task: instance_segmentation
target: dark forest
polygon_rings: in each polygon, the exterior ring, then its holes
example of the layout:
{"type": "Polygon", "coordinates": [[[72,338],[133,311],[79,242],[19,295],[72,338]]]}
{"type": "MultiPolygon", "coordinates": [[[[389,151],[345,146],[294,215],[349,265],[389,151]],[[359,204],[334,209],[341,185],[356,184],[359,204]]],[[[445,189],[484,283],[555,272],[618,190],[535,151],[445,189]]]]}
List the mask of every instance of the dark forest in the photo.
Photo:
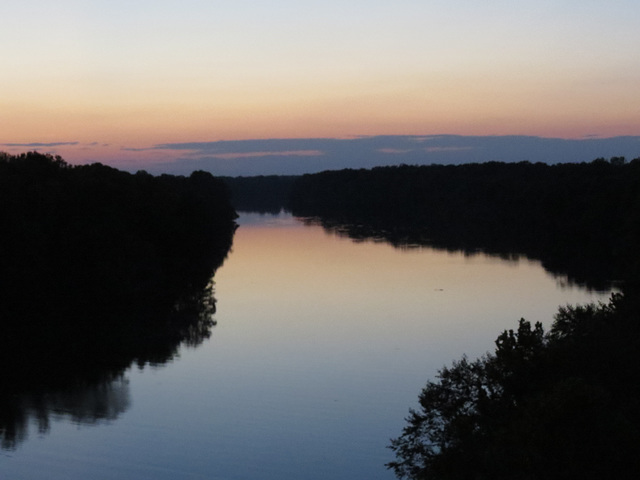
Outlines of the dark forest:
{"type": "Polygon", "coordinates": [[[557,273],[566,274],[574,281],[595,288],[605,288],[639,268],[635,248],[640,237],[640,158],[627,163],[623,158],[614,158],[609,161],[602,159],[580,164],[487,163],[483,164],[381,167],[368,170],[329,171],[300,177],[293,185],[289,205],[294,215],[313,218],[326,227],[356,238],[379,238],[399,246],[413,245],[501,254],[523,254],[542,261],[546,268],[557,273]]]}
{"type": "Polygon", "coordinates": [[[161,363],[172,357],[181,343],[196,344],[209,336],[215,303],[211,278],[217,268],[222,264],[232,244],[236,214],[230,203],[226,185],[206,172],[195,172],[187,178],[164,175],[155,177],[141,171],[134,175],[99,164],[72,167],[59,157],[32,152],[16,156],[3,154],[0,158],[0,366],[2,381],[0,400],[0,437],[4,446],[10,446],[19,440],[27,422],[19,396],[31,395],[30,404],[38,405],[56,391],[63,396],[81,385],[99,390],[116,378],[132,363],[161,363]]]}
{"type": "Polygon", "coordinates": [[[11,397],[30,394],[33,405],[46,405],[46,391],[62,382],[65,401],[72,401],[79,383],[99,391],[111,389],[128,364],[162,363],[172,356],[181,342],[196,344],[209,335],[215,301],[210,279],[231,248],[237,209],[276,213],[283,208],[302,218],[358,240],[385,241],[402,248],[423,246],[540,259],[547,269],[593,289],[617,289],[608,304],[561,307],[549,331],[522,318],[516,327],[497,336],[495,351],[475,361],[462,357],[425,386],[401,433],[389,443],[397,459],[387,465],[402,479],[565,479],[636,478],[640,468],[640,399],[636,391],[640,378],[640,367],[636,359],[640,344],[639,248],[640,242],[640,161],[617,157],[578,164],[487,163],[483,164],[381,167],[372,169],[331,171],[297,177],[246,177],[218,179],[202,171],[187,177],[125,173],[103,165],[69,166],[60,157],[32,153],[0,157],[0,283],[0,355],[9,395],[1,395],[0,433],[5,446],[17,443],[28,419],[11,397]]]}
{"type": "Polygon", "coordinates": [[[640,296],[638,292],[638,247],[640,243],[640,158],[627,163],[622,157],[577,164],[488,163],[453,166],[403,166],[356,170],[327,171],[295,178],[287,206],[293,214],[355,239],[385,241],[402,248],[422,246],[495,254],[507,257],[522,255],[539,259],[548,270],[594,289],[619,288],[608,304],[561,307],[549,331],[522,319],[516,329],[503,332],[497,338],[495,352],[474,361],[465,357],[442,369],[437,378],[426,385],[419,397],[419,408],[411,410],[401,435],[390,442],[397,459],[387,465],[402,479],[567,479],[636,478],[640,470],[640,398],[636,392],[640,379],[640,368],[636,358],[640,345],[640,296]]]}

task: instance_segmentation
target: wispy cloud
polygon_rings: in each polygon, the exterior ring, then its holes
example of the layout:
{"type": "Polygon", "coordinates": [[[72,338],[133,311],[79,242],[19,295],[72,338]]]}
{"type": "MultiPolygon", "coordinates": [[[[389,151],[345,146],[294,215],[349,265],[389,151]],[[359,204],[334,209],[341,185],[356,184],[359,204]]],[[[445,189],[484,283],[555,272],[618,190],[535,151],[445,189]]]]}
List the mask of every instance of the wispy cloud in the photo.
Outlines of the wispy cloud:
{"type": "Polygon", "coordinates": [[[598,136],[571,140],[530,136],[470,136],[448,135],[388,136],[360,136],[341,138],[261,139],[248,140],[165,143],[146,147],[109,145],[102,142],[59,141],[55,142],[0,143],[0,150],[15,151],[34,149],[60,154],[67,160],[83,163],[98,161],[131,171],[144,169],[152,173],[190,174],[193,170],[206,170],[218,175],[241,176],[279,174],[293,175],[346,168],[373,168],[379,166],[403,164],[415,165],[476,163],[490,161],[514,162],[523,161],[554,163],[590,161],[599,157],[625,156],[629,159],[640,157],[640,136],[602,138],[598,136]]]}
{"type": "Polygon", "coordinates": [[[39,142],[27,143],[4,143],[0,144],[2,146],[16,148],[14,147],[25,148],[50,148],[62,146],[75,146],[81,143],[76,141],[74,142],[55,142],[43,143],[39,142]]]}
{"type": "Polygon", "coordinates": [[[127,152],[147,152],[155,150],[157,150],[157,147],[142,147],[138,148],[134,147],[121,147],[120,150],[127,152]]]}
{"type": "Polygon", "coordinates": [[[211,157],[225,159],[248,158],[255,158],[272,156],[285,157],[296,156],[300,157],[313,156],[321,156],[325,154],[318,150],[297,150],[298,151],[251,152],[230,152],[226,153],[212,154],[211,157]]]}
{"type": "Polygon", "coordinates": [[[381,153],[390,154],[405,154],[414,151],[414,149],[409,149],[389,148],[380,148],[376,150],[381,153]]]}
{"type": "Polygon", "coordinates": [[[423,150],[428,153],[432,153],[439,152],[437,153],[446,152],[467,152],[476,149],[476,147],[468,146],[436,146],[432,147],[427,147],[423,150]]]}
{"type": "Polygon", "coordinates": [[[590,161],[597,157],[626,156],[631,159],[640,156],[640,137],[589,138],[572,140],[529,136],[462,136],[456,135],[390,136],[363,136],[344,138],[273,139],[175,143],[159,144],[144,150],[176,154],[174,162],[163,161],[147,167],[150,171],[185,174],[195,170],[206,170],[219,175],[232,175],[302,174],[326,170],[349,168],[372,168],[377,166],[401,164],[455,164],[494,161],[512,162],[525,161],[554,163],[590,161]]]}

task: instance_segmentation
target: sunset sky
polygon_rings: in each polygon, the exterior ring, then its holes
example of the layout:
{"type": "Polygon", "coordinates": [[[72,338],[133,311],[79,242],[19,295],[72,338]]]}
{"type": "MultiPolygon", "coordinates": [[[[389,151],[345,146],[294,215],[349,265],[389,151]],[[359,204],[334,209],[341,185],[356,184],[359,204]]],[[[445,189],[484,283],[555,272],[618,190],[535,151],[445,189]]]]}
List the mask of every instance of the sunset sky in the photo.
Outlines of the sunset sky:
{"type": "MultiPolygon", "coordinates": [[[[14,153],[29,150],[58,153],[73,164],[97,161],[125,168],[171,163],[199,153],[182,147],[183,143],[275,139],[348,139],[384,135],[427,136],[449,134],[468,136],[520,135],[570,139],[640,136],[640,3],[636,0],[437,1],[421,0],[223,1],[197,0],[10,0],[0,3],[3,72],[0,76],[0,150],[14,153]]],[[[274,153],[304,158],[319,154],[312,148],[288,148],[274,153]]],[[[263,159],[258,151],[244,153],[243,158],[263,159]]]]}

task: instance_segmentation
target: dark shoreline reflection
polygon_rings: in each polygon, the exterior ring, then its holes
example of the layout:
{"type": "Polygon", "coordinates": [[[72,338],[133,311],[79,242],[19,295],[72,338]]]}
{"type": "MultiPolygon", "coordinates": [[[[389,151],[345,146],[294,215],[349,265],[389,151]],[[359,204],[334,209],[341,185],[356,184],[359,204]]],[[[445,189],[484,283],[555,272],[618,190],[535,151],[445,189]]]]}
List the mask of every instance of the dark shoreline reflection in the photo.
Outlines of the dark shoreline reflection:
{"type": "Polygon", "coordinates": [[[638,212],[640,185],[640,158],[627,163],[623,157],[613,157],[608,161],[601,157],[589,163],[561,163],[553,165],[525,161],[516,163],[492,162],[458,165],[404,165],[355,170],[326,171],[299,177],[293,185],[289,206],[295,216],[322,218],[321,224],[360,238],[371,234],[385,238],[392,244],[423,243],[432,247],[493,254],[504,252],[524,255],[539,260],[548,271],[567,276],[570,282],[601,291],[620,281],[636,278],[640,267],[636,250],[640,236],[638,212]]]}
{"type": "Polygon", "coordinates": [[[125,412],[130,404],[130,394],[128,380],[121,372],[114,379],[106,378],[100,382],[70,386],[57,390],[15,394],[9,399],[3,399],[0,417],[1,449],[12,450],[28,439],[33,423],[38,434],[42,435],[50,432],[53,418],[65,417],[75,423],[87,425],[95,425],[117,419],[119,415],[125,412]]]}
{"type": "Polygon", "coordinates": [[[4,448],[14,448],[26,438],[25,426],[35,419],[41,431],[47,431],[53,414],[91,423],[103,418],[112,419],[128,406],[128,389],[121,375],[131,365],[162,364],[174,357],[180,344],[197,345],[210,336],[214,306],[212,276],[224,261],[232,245],[237,216],[224,183],[207,172],[195,171],[189,176],[151,175],[143,171],[132,174],[99,164],[72,166],[59,157],[31,152],[15,156],[0,153],[0,375],[0,440],[4,448]]]}
{"type": "Polygon", "coordinates": [[[303,224],[320,226],[327,232],[359,242],[371,241],[389,244],[395,248],[402,250],[429,248],[455,253],[460,252],[466,255],[482,254],[499,258],[506,261],[516,261],[522,258],[540,261],[543,268],[557,279],[569,285],[576,285],[586,289],[601,292],[608,291],[619,286],[618,274],[611,259],[580,249],[579,242],[562,245],[556,242],[552,245],[538,244],[534,241],[526,242],[516,238],[510,240],[508,236],[496,236],[474,235],[474,231],[461,229],[445,232],[426,231],[425,229],[401,227],[397,225],[376,226],[362,222],[350,222],[346,220],[315,216],[299,216],[294,214],[303,224]]]}
{"type": "Polygon", "coordinates": [[[92,319],[91,325],[87,325],[91,312],[77,312],[78,318],[66,318],[69,328],[59,326],[18,332],[15,327],[10,342],[4,341],[0,357],[0,448],[14,450],[28,438],[33,427],[39,434],[49,433],[54,418],[64,418],[72,422],[93,425],[117,419],[130,406],[130,392],[125,372],[133,363],[142,369],[145,365],[157,366],[172,361],[181,345],[196,347],[209,338],[214,325],[215,301],[213,294],[214,283],[210,281],[208,285],[178,302],[167,312],[156,312],[148,318],[92,319]]]}

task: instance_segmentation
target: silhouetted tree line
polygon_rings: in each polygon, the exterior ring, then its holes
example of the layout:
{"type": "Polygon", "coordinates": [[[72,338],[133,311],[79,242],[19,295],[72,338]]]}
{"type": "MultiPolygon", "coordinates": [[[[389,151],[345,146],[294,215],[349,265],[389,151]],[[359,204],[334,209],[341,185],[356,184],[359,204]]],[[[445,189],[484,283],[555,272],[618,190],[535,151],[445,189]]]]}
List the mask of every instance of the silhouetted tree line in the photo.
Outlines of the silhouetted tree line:
{"type": "Polygon", "coordinates": [[[602,159],[580,164],[505,163],[493,162],[479,164],[381,167],[372,169],[329,171],[301,176],[294,183],[289,204],[294,215],[317,218],[324,226],[357,238],[382,238],[396,245],[420,244],[443,248],[506,254],[518,253],[541,259],[546,268],[557,273],[567,273],[573,280],[598,288],[608,288],[608,282],[628,276],[628,271],[637,271],[638,260],[635,254],[640,236],[640,158],[627,163],[621,156],[607,161],[602,159]]]}
{"type": "Polygon", "coordinates": [[[195,172],[189,177],[163,176],[155,177],[142,171],[132,175],[101,164],[70,166],[60,158],[33,152],[16,156],[3,155],[0,159],[0,256],[1,305],[6,315],[25,318],[30,310],[40,308],[33,300],[45,297],[62,309],[68,301],[74,308],[84,301],[83,307],[115,313],[151,303],[164,307],[190,290],[192,283],[204,284],[227,255],[233,237],[235,213],[229,202],[227,189],[221,181],[204,172],[195,172]]]}
{"type": "Polygon", "coordinates": [[[181,343],[196,344],[209,336],[215,304],[211,279],[214,272],[223,262],[231,246],[237,216],[230,203],[228,190],[223,182],[204,172],[195,172],[188,177],[163,175],[155,177],[144,172],[129,174],[101,164],[70,166],[59,157],[32,152],[14,156],[0,153],[0,435],[5,443],[20,437],[20,420],[27,417],[19,399],[26,395],[34,401],[65,389],[100,385],[117,377],[132,363],[161,363],[172,357],[181,343]]]}
{"type": "Polygon", "coordinates": [[[130,402],[128,381],[121,372],[112,375],[104,371],[104,378],[98,381],[89,381],[73,384],[67,383],[49,390],[41,389],[36,392],[27,392],[13,393],[9,396],[0,395],[0,448],[6,450],[14,450],[29,438],[31,431],[35,426],[39,435],[47,434],[51,431],[54,418],[65,417],[77,424],[96,425],[106,421],[114,420],[128,409],[130,402]]]}
{"type": "Polygon", "coordinates": [[[545,333],[541,325],[521,320],[517,330],[504,331],[497,339],[495,352],[475,361],[464,358],[441,370],[436,380],[428,382],[419,397],[419,407],[411,411],[402,434],[390,443],[397,459],[387,465],[400,477],[414,480],[433,479],[521,480],[578,479],[636,479],[640,471],[640,397],[636,389],[640,383],[640,363],[636,360],[640,344],[640,312],[638,295],[614,295],[608,304],[561,308],[550,331],[545,333]]]}
{"type": "Polygon", "coordinates": [[[598,288],[608,288],[615,279],[625,293],[614,295],[608,304],[561,308],[549,332],[545,333],[541,325],[521,320],[518,329],[503,332],[496,341],[496,352],[474,361],[464,358],[441,370],[436,380],[428,382],[419,397],[419,408],[411,411],[402,434],[390,443],[397,459],[387,465],[401,478],[450,480],[454,479],[505,480],[637,478],[640,473],[640,364],[636,361],[640,345],[640,307],[638,247],[640,243],[640,158],[627,163],[622,157],[579,164],[488,163],[453,166],[405,166],[324,172],[300,177],[294,184],[290,203],[293,213],[357,239],[373,238],[386,240],[397,246],[420,245],[504,254],[519,253],[541,259],[545,268],[598,288]]]}
{"type": "Polygon", "coordinates": [[[296,176],[283,176],[271,175],[269,176],[237,177],[219,177],[228,187],[231,193],[231,200],[232,204],[236,210],[263,213],[278,213],[282,210],[287,208],[292,187],[294,182],[298,177],[296,176]]]}
{"type": "MultiPolygon", "coordinates": [[[[215,301],[212,290],[213,284],[203,290],[192,292],[191,297],[177,308],[162,312],[153,307],[153,316],[144,318],[131,314],[116,318],[108,318],[93,310],[74,312],[60,323],[36,330],[2,328],[0,359],[0,449],[15,449],[28,438],[31,426],[36,423],[39,435],[50,432],[53,417],[68,417],[77,423],[98,424],[105,420],[114,420],[129,407],[129,392],[125,372],[132,363],[141,368],[147,365],[159,366],[173,359],[182,345],[197,346],[210,336],[214,323],[215,301]]],[[[52,320],[56,320],[56,311],[51,311],[52,320]]]]}

